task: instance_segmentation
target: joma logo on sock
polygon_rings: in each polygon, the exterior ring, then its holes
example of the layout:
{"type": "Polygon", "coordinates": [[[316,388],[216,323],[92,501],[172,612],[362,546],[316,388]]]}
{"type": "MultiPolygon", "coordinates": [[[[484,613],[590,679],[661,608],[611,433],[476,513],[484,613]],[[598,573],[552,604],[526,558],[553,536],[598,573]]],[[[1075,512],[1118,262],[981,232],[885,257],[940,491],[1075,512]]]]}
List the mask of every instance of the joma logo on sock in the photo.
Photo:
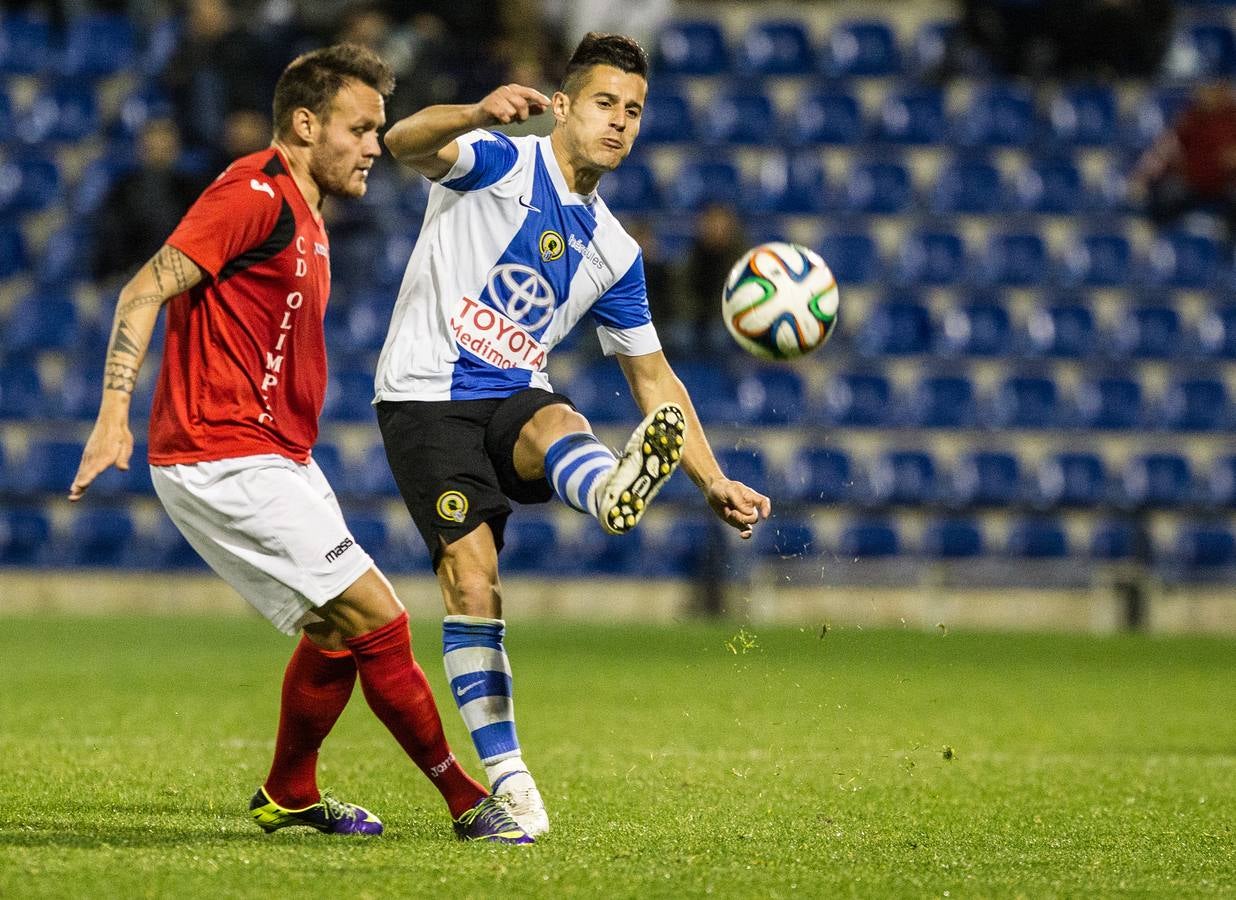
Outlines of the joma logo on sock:
{"type": "Polygon", "coordinates": [[[347,550],[355,544],[351,538],[345,538],[342,542],[324,555],[327,562],[332,562],[340,556],[347,550]]]}
{"type": "Polygon", "coordinates": [[[446,771],[456,762],[453,753],[449,753],[447,757],[440,763],[431,767],[429,771],[429,778],[435,778],[440,776],[446,771]]]}

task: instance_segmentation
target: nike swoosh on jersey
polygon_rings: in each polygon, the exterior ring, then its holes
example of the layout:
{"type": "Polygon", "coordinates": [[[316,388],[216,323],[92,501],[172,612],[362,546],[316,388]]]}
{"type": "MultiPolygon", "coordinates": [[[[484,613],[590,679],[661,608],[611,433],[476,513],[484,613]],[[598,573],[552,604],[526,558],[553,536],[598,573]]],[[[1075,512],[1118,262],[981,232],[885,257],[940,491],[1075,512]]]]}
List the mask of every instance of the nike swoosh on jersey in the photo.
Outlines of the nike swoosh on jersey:
{"type": "Polygon", "coordinates": [[[535,212],[541,212],[541,209],[532,205],[521,195],[519,198],[519,202],[521,206],[535,212]]]}

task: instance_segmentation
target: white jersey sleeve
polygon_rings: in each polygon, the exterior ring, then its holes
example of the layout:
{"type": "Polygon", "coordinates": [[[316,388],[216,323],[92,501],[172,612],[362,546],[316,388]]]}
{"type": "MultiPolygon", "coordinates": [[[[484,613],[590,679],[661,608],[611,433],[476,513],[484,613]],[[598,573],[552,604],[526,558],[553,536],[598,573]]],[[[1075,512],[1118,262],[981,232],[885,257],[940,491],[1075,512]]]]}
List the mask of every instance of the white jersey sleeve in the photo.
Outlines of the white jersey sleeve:
{"type": "Polygon", "coordinates": [[[454,166],[438,181],[443,187],[453,191],[466,192],[482,190],[497,182],[514,168],[518,158],[518,151],[511,139],[502,134],[483,130],[474,130],[456,139],[459,154],[454,166]]]}

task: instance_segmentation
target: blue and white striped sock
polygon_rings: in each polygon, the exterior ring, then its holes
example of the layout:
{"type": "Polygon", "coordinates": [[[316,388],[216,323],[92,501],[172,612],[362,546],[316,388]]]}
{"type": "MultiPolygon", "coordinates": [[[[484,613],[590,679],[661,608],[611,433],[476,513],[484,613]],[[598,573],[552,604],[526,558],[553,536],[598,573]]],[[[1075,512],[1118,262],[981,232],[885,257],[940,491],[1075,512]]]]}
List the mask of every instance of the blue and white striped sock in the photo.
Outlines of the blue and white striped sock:
{"type": "MultiPolygon", "coordinates": [[[[511,671],[503,645],[504,623],[501,619],[456,615],[443,619],[444,665],[451,693],[470,732],[479,757],[493,781],[495,764],[520,759],[521,753],[515,729],[511,671]]],[[[509,763],[498,768],[502,771],[512,768],[509,763]]]]}
{"type": "Polygon", "coordinates": [[[605,482],[607,476],[617,464],[614,454],[591,433],[579,432],[563,436],[549,447],[544,461],[547,479],[560,499],[576,510],[597,516],[599,512],[600,488],[605,482]]]}

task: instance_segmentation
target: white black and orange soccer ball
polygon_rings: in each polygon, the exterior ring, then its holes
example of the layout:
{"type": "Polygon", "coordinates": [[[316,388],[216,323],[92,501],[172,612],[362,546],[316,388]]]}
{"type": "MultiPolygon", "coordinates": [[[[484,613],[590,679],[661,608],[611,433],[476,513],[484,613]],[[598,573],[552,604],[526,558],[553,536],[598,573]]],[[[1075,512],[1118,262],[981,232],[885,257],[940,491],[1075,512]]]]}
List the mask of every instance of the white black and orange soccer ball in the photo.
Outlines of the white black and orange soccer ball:
{"type": "Polygon", "coordinates": [[[742,256],[731,269],[722,292],[722,309],[725,325],[739,345],[749,353],[766,359],[785,360],[802,356],[823,344],[834,329],[838,309],[839,291],[833,274],[819,255],[799,244],[770,242],[755,247],[742,256]]]}

